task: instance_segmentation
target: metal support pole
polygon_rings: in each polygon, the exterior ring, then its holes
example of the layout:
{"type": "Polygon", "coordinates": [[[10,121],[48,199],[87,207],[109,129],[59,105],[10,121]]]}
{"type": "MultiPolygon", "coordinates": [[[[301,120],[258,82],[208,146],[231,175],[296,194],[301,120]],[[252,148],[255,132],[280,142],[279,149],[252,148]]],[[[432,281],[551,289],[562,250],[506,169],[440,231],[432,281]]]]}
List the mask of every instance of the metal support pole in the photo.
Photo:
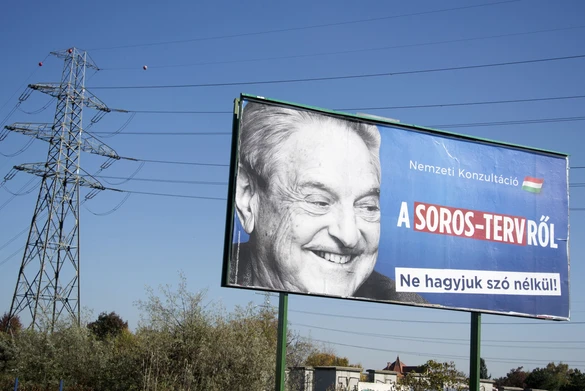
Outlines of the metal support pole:
{"type": "Polygon", "coordinates": [[[471,391],[480,391],[480,363],[481,357],[480,353],[481,335],[481,314],[477,312],[471,312],[471,327],[470,350],[470,366],[469,389],[471,391]]]}
{"type": "Polygon", "coordinates": [[[278,331],[276,366],[276,391],[285,391],[285,380],[286,358],[287,328],[288,297],[288,293],[280,293],[279,296],[278,331]]]}

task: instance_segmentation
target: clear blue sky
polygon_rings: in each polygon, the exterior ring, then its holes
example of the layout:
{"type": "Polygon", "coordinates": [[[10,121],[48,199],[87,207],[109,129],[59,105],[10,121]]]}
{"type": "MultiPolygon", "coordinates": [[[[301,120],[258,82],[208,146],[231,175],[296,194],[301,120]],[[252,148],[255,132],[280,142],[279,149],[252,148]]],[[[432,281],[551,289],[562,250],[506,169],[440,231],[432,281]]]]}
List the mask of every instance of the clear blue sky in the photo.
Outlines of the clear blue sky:
{"type": "MultiPolygon", "coordinates": [[[[74,46],[87,50],[102,72],[88,72],[87,87],[112,108],[154,111],[231,111],[234,98],[242,92],[332,109],[367,112],[416,124],[448,129],[446,125],[551,119],[555,121],[485,126],[470,125],[453,130],[461,133],[569,153],[571,166],[585,166],[583,126],[585,98],[576,98],[530,102],[383,110],[367,108],[577,96],[585,93],[585,58],[370,78],[279,84],[168,89],[100,89],[96,87],[194,84],[307,78],[397,72],[585,55],[585,3],[579,0],[500,1],[486,7],[487,0],[399,1],[192,2],[141,2],[137,1],[57,2],[7,2],[0,13],[1,63],[0,120],[9,115],[26,83],[58,81],[63,62],[47,53],[74,46]]],[[[192,290],[207,289],[209,299],[221,301],[229,308],[252,301],[260,305],[265,298],[253,292],[220,287],[225,213],[225,201],[133,195],[111,215],[96,216],[82,206],[81,235],[82,305],[94,312],[116,311],[135,328],[139,314],[133,302],[145,297],[145,287],[178,282],[178,271],[184,271],[192,290]]],[[[337,353],[368,368],[381,369],[398,355],[407,365],[418,365],[429,359],[454,360],[461,370],[468,370],[469,313],[423,309],[290,295],[290,327],[317,340],[328,341],[337,353]]],[[[554,323],[484,314],[482,354],[492,375],[499,376],[520,365],[531,369],[555,360],[585,370],[585,289],[580,282],[585,276],[584,211],[571,212],[571,322],[554,323]]],[[[231,116],[227,114],[154,114],[138,113],[120,135],[102,139],[121,155],[146,159],[229,164],[231,116]],[[220,135],[178,136],[171,132],[212,132],[220,135]],[[124,135],[125,132],[160,132],[164,135],[124,135]]],[[[0,210],[0,313],[9,309],[27,234],[3,245],[29,225],[38,192],[36,188],[27,195],[16,197],[0,188],[0,210]]],[[[117,186],[129,190],[226,198],[227,167],[203,167],[147,163],[135,178],[222,182],[216,185],[131,181],[117,186]]],[[[44,161],[48,145],[36,140],[28,149],[14,157],[0,156],[0,176],[4,176],[14,164],[44,161]]],[[[84,206],[96,214],[113,210],[124,195],[103,192],[84,206]]],[[[89,130],[97,132],[117,131],[131,116],[113,112],[89,130]]],[[[7,122],[52,122],[54,104],[37,115],[16,111],[7,122]]],[[[14,154],[28,143],[27,137],[11,133],[0,145],[2,155],[14,154]]],[[[139,167],[133,162],[118,162],[101,174],[126,178],[139,167]]],[[[36,92],[19,108],[30,113],[45,106],[50,99],[36,92]]],[[[12,192],[31,189],[30,176],[20,173],[6,185],[12,192]]],[[[585,207],[584,188],[572,186],[571,207],[585,207]]],[[[103,159],[84,155],[81,162],[88,172],[96,172],[103,159]]],[[[585,182],[585,169],[573,169],[569,181],[574,184],[585,182]]],[[[89,110],[83,114],[86,125],[91,117],[89,110]]]]}

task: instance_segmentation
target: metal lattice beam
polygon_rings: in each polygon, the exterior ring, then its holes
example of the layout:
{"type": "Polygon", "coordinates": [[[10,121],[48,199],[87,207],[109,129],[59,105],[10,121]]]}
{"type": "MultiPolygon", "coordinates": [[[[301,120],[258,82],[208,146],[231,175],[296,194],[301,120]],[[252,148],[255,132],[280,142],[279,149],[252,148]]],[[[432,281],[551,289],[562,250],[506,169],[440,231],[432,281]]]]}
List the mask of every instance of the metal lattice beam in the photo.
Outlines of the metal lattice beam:
{"type": "MultiPolygon", "coordinates": [[[[37,123],[13,123],[15,124],[5,126],[5,129],[39,139],[51,143],[56,142],[55,137],[57,135],[53,128],[53,124],[37,123]]],[[[100,155],[118,160],[120,157],[114,150],[89,133],[83,133],[81,139],[81,145],[80,147],[82,151],[100,155]]]]}

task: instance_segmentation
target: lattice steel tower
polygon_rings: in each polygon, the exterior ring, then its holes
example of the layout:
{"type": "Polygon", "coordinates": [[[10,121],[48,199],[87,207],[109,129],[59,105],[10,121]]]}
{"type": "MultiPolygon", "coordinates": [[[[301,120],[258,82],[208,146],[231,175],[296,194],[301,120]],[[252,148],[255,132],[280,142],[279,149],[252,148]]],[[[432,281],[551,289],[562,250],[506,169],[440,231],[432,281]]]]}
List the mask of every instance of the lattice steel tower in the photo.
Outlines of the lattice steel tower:
{"type": "MultiPolygon", "coordinates": [[[[51,53],[65,61],[60,84],[29,84],[29,90],[36,90],[50,95],[58,99],[53,124],[16,123],[5,128],[49,142],[49,148],[46,162],[20,165],[13,168],[40,176],[42,180],[18,277],[9,314],[12,317],[28,310],[32,319],[29,327],[52,330],[56,322],[62,317],[68,316],[78,323],[80,319],[80,245],[79,228],[80,186],[87,186],[93,189],[85,198],[90,198],[104,188],[100,183],[82,170],[80,164],[81,150],[109,157],[108,161],[102,165],[102,170],[119,158],[116,152],[85,132],[82,126],[83,107],[95,109],[97,113],[90,122],[95,123],[111,110],[84,88],[86,68],[98,69],[85,52],[73,48],[51,53]]],[[[29,95],[25,91],[21,100],[29,95]]]]}

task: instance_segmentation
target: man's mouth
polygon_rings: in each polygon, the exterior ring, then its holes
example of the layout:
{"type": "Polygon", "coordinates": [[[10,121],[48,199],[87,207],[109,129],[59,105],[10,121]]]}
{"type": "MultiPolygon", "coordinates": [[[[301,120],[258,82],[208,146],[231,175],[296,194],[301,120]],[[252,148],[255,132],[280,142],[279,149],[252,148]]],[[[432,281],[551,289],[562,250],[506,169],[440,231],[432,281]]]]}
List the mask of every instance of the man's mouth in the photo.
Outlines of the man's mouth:
{"type": "Polygon", "coordinates": [[[332,262],[338,264],[343,264],[347,263],[352,259],[352,255],[344,255],[336,254],[328,252],[320,251],[313,251],[316,255],[330,262],[332,262]]]}

